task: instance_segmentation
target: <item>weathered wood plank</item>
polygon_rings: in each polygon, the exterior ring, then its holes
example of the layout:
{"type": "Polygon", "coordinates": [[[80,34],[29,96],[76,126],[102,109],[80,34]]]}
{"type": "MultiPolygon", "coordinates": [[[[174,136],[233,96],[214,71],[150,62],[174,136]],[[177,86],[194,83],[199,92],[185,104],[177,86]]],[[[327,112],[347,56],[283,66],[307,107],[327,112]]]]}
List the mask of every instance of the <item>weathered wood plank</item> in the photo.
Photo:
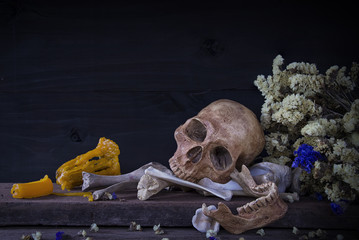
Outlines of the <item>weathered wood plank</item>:
{"type": "MultiPolygon", "coordinates": [[[[29,227],[0,227],[0,235],[2,240],[9,240],[20,239],[22,235],[28,235],[40,231],[43,237],[42,239],[55,239],[55,234],[60,231],[65,234],[68,240],[72,239],[77,240],[79,239],[78,232],[84,230],[87,232],[88,236],[97,239],[115,240],[122,239],[136,239],[140,240],[169,238],[170,240],[197,239],[207,239],[204,233],[200,233],[193,228],[175,228],[161,227],[166,232],[161,235],[155,235],[151,227],[144,227],[142,231],[128,231],[128,227],[111,227],[99,226],[99,232],[89,232],[89,226],[81,227],[75,227],[71,228],[67,227],[43,227],[45,226],[29,227]]],[[[317,229],[300,229],[300,233],[296,235],[292,233],[292,229],[283,229],[263,228],[265,232],[263,239],[292,240],[298,240],[299,237],[317,229]]],[[[256,240],[262,238],[255,232],[258,230],[251,230],[239,235],[233,235],[224,230],[220,230],[217,237],[224,240],[237,240],[241,237],[245,238],[245,240],[256,240]]],[[[326,229],[327,235],[327,239],[337,239],[338,234],[344,236],[344,239],[357,239],[358,233],[357,231],[339,230],[334,230],[326,229]]]]}
{"type": "MultiPolygon", "coordinates": [[[[195,192],[168,191],[164,191],[146,201],[141,201],[137,199],[136,191],[125,192],[117,195],[122,200],[114,201],[106,201],[88,202],[87,199],[80,197],[61,197],[52,195],[34,199],[13,199],[10,194],[11,184],[2,183],[0,186],[0,226],[15,225],[37,225],[56,226],[60,225],[73,226],[86,226],[93,222],[103,226],[128,226],[129,222],[134,221],[143,226],[152,226],[159,223],[163,226],[170,227],[191,227],[191,221],[196,209],[200,208],[203,202],[209,205],[217,205],[221,199],[214,197],[204,197],[195,192]]],[[[329,202],[325,201],[319,201],[304,197],[301,201],[290,204],[288,211],[285,217],[269,225],[268,227],[279,228],[290,228],[294,227],[301,228],[347,229],[357,229],[357,224],[359,221],[359,206],[356,204],[350,205],[344,215],[340,216],[335,215],[330,209],[329,202]]],[[[236,215],[236,208],[245,204],[254,198],[234,197],[232,200],[226,203],[232,210],[236,215]]],[[[55,191],[59,192],[59,186],[55,185],[55,191]]]]}

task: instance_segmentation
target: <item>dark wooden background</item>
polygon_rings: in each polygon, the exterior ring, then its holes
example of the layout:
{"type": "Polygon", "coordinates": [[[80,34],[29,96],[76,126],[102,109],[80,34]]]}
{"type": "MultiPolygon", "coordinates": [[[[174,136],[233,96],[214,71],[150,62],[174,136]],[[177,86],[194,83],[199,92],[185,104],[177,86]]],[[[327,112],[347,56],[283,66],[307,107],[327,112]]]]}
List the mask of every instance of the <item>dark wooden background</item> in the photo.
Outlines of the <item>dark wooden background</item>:
{"type": "Polygon", "coordinates": [[[95,147],[100,137],[106,137],[115,141],[121,149],[120,162],[123,173],[128,172],[150,161],[157,161],[166,165],[177,147],[172,133],[180,125],[214,100],[226,98],[238,101],[250,108],[259,116],[263,99],[253,82],[259,74],[271,75],[272,61],[277,54],[282,54],[286,62],[301,61],[316,63],[322,74],[331,65],[348,66],[359,57],[357,17],[357,8],[345,1],[261,1],[214,2],[200,1],[189,3],[181,1],[24,1],[9,0],[0,2],[0,182],[19,182],[36,180],[47,174],[55,181],[55,170],[63,163],[95,147]]]}

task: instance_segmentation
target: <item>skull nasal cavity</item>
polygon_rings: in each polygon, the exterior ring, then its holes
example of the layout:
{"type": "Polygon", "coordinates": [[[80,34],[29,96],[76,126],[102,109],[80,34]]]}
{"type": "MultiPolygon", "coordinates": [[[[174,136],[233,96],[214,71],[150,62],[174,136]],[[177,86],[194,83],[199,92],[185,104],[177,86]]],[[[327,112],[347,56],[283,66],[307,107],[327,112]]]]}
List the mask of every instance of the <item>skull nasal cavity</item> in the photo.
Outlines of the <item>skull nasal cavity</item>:
{"type": "Polygon", "coordinates": [[[225,169],[232,164],[232,159],[228,150],[223,147],[219,146],[220,147],[216,147],[210,151],[210,158],[213,165],[217,170],[223,170],[225,169]]]}
{"type": "Polygon", "coordinates": [[[187,126],[186,131],[187,136],[191,139],[197,142],[202,142],[204,141],[206,137],[207,131],[204,125],[199,121],[195,119],[192,119],[187,126]]]}
{"type": "Polygon", "coordinates": [[[197,163],[201,158],[202,152],[202,148],[200,146],[196,146],[198,147],[195,147],[191,149],[187,152],[187,158],[193,162],[193,163],[197,163]]]}

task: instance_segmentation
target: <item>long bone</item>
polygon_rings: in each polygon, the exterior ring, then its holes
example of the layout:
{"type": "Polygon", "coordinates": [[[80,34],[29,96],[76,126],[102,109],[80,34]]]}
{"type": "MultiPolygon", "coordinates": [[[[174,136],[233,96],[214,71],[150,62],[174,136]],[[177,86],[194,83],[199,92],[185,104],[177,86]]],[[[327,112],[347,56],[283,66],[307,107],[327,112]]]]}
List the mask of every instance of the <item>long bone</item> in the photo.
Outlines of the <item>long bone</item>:
{"type": "MultiPolygon", "coordinates": [[[[217,183],[207,178],[206,178],[199,180],[198,184],[204,187],[215,189],[220,189],[229,190],[232,192],[233,196],[253,196],[250,194],[246,193],[238,183],[231,179],[228,183],[224,184],[217,183]]],[[[294,192],[295,193],[285,192],[280,192],[279,195],[284,201],[292,202],[295,201],[299,201],[299,197],[298,193],[294,192]]],[[[201,194],[205,196],[213,196],[213,195],[205,191],[197,191],[201,194]]],[[[267,182],[261,182],[258,184],[262,184],[267,182]]]]}
{"type": "MultiPolygon", "coordinates": [[[[91,173],[85,172],[82,173],[83,180],[82,191],[87,191],[92,189],[108,187],[115,184],[118,186],[122,185],[118,183],[137,183],[144,174],[144,172],[147,168],[151,166],[152,167],[163,170],[164,171],[169,169],[167,168],[161,164],[156,162],[151,162],[129,173],[120,175],[111,176],[99,175],[91,173]]],[[[117,188],[112,189],[113,190],[117,188]]]]}
{"type": "Polygon", "coordinates": [[[137,170],[132,175],[132,179],[126,181],[126,180],[120,182],[112,185],[106,188],[98,190],[93,192],[93,199],[96,200],[102,199],[106,192],[107,193],[117,192],[129,189],[134,189],[138,188],[145,183],[151,186],[147,189],[142,188],[147,191],[144,192],[139,190],[138,193],[140,196],[145,195],[149,197],[157,193],[161,190],[171,185],[169,183],[156,178],[150,179],[145,173],[147,168],[160,169],[159,171],[163,172],[166,174],[173,175],[172,171],[158,163],[151,163],[143,166],[139,169],[145,169],[142,176],[138,176],[141,172],[137,170]],[[138,181],[138,177],[140,177],[139,179],[138,181]]]}
{"type": "MultiPolygon", "coordinates": [[[[257,186],[246,166],[240,174],[237,170],[233,173],[233,176],[236,181],[232,180],[226,184],[222,184],[216,183],[207,178],[203,179],[196,184],[191,182],[174,177],[173,174],[168,175],[168,173],[161,173],[161,171],[155,171],[150,168],[145,171],[146,174],[142,177],[137,187],[138,191],[138,199],[145,200],[161,191],[163,189],[174,184],[191,188],[195,189],[199,192],[205,196],[214,196],[210,191],[215,191],[224,193],[225,195],[220,194],[215,196],[217,196],[225,200],[229,201],[231,196],[246,196],[257,197],[261,196],[261,193],[254,193],[250,189],[250,187],[247,187],[249,190],[245,190],[237,183],[240,182],[244,187],[249,186],[257,186]],[[231,193],[227,192],[230,191],[231,193]]],[[[282,199],[290,202],[299,200],[298,193],[280,193],[280,196],[282,199]]],[[[260,178],[264,181],[266,178],[260,178]]],[[[286,183],[287,186],[290,183],[286,183]]],[[[276,176],[279,178],[281,176],[276,176]]]]}
{"type": "Polygon", "coordinates": [[[213,189],[201,186],[201,185],[178,178],[160,171],[152,167],[150,167],[145,170],[145,174],[149,175],[156,178],[178,185],[202,191],[206,191],[210,193],[227,201],[231,200],[232,196],[232,192],[229,190],[213,189]]]}

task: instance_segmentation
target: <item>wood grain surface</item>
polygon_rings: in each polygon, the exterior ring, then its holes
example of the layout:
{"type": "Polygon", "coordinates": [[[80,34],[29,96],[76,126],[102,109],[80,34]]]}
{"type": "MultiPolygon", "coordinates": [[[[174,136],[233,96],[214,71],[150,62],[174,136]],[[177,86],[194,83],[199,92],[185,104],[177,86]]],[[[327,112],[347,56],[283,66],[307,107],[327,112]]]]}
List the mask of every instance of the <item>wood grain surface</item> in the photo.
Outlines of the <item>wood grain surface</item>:
{"type": "MultiPolygon", "coordinates": [[[[29,199],[15,199],[11,197],[10,190],[12,185],[7,183],[0,183],[0,226],[25,226],[34,225],[57,226],[84,226],[89,225],[93,222],[103,226],[128,226],[131,221],[149,227],[159,223],[163,226],[170,227],[192,227],[191,220],[196,210],[205,202],[207,206],[212,205],[217,206],[218,202],[224,201],[216,197],[205,197],[195,192],[169,191],[163,191],[146,201],[137,200],[137,191],[129,191],[117,194],[119,199],[112,201],[99,201],[89,202],[87,198],[79,197],[66,197],[51,195],[39,198],[29,199]]],[[[326,201],[319,201],[313,198],[306,197],[297,202],[288,204],[288,210],[285,216],[281,219],[274,222],[267,226],[271,228],[312,228],[352,230],[358,230],[359,214],[359,205],[356,203],[350,204],[343,215],[335,215],[330,208],[330,202],[326,201]]],[[[243,197],[235,197],[230,201],[224,202],[232,210],[233,214],[237,214],[236,208],[241,206],[255,199],[243,197]]],[[[55,185],[54,192],[60,192],[59,186],[55,185]]]]}
{"type": "MultiPolygon", "coordinates": [[[[64,226],[50,227],[38,226],[36,227],[0,227],[0,233],[2,237],[2,240],[9,240],[20,239],[22,235],[28,235],[38,231],[42,233],[42,239],[55,239],[56,232],[64,232],[63,239],[66,240],[77,240],[82,238],[77,235],[79,231],[85,230],[88,237],[92,237],[94,239],[104,239],[109,240],[130,239],[143,240],[154,239],[159,240],[165,238],[172,240],[178,240],[189,239],[198,240],[196,239],[206,240],[206,234],[200,232],[193,228],[176,228],[162,227],[164,234],[160,235],[156,235],[151,227],[143,227],[143,231],[129,231],[127,227],[113,227],[99,226],[99,232],[89,232],[89,226],[73,227],[62,227],[64,226]]],[[[246,240],[271,239],[284,240],[298,240],[301,236],[306,235],[310,232],[318,230],[319,229],[300,229],[300,231],[297,235],[293,233],[292,229],[263,228],[265,235],[262,237],[256,233],[258,229],[248,231],[239,235],[231,234],[225,230],[221,229],[217,235],[217,239],[228,240],[238,240],[241,236],[246,240]]],[[[330,229],[326,229],[326,239],[337,239],[338,234],[344,237],[344,239],[356,240],[358,235],[357,231],[330,229]]]]}
{"type": "Polygon", "coordinates": [[[282,54],[286,62],[301,61],[316,63],[323,74],[330,65],[349,66],[352,61],[358,61],[359,51],[355,7],[345,1],[338,4],[325,1],[249,1],[245,2],[185,3],[181,1],[127,1],[56,1],[6,0],[0,2],[0,171],[0,182],[23,182],[37,180],[47,174],[54,180],[56,169],[63,163],[94,148],[100,137],[107,137],[117,142],[121,150],[120,161],[123,172],[129,172],[153,160],[165,164],[177,148],[172,134],[176,128],[213,101],[224,97],[238,101],[250,108],[259,117],[263,98],[253,84],[257,76],[271,74],[272,60],[278,54],[282,54]]]}

